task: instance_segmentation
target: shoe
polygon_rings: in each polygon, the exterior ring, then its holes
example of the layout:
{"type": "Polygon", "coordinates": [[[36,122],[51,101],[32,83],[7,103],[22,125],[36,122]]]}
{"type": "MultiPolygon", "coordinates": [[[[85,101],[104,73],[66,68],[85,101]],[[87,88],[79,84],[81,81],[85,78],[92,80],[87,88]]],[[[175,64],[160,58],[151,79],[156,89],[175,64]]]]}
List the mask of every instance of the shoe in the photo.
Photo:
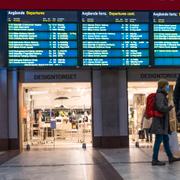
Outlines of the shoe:
{"type": "Polygon", "coordinates": [[[169,157],[169,162],[170,164],[176,161],[180,161],[180,158],[172,157],[170,159],[169,157]]]}
{"type": "Polygon", "coordinates": [[[167,163],[163,162],[157,160],[153,160],[152,162],[152,166],[163,166],[167,163]]]}

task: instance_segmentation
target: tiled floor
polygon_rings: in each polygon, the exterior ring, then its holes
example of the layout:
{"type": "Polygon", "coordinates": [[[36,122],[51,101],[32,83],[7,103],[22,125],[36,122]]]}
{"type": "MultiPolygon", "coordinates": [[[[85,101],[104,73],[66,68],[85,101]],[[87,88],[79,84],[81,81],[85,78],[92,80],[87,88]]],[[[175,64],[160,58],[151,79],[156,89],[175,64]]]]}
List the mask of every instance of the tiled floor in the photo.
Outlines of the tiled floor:
{"type": "MultiPolygon", "coordinates": [[[[165,164],[167,165],[163,167],[151,166],[152,150],[151,148],[132,148],[128,149],[113,149],[109,150],[109,149],[105,150],[101,150],[101,151],[104,156],[112,165],[118,172],[122,177],[123,179],[128,180],[179,180],[180,178],[180,162],[176,162],[170,165],[169,166],[168,162],[165,164]]],[[[160,156],[159,154],[159,159],[167,161],[167,159],[165,153],[161,151],[160,156]]]]}
{"type": "Polygon", "coordinates": [[[121,178],[111,165],[107,162],[99,152],[90,148],[84,150],[81,148],[62,148],[60,149],[56,149],[36,150],[26,151],[22,153],[5,163],[0,166],[0,180],[35,180],[33,179],[42,180],[100,180],[108,180],[112,177],[115,180],[121,180],[121,178]]]}
{"type": "MultiPolygon", "coordinates": [[[[41,180],[105,180],[121,180],[122,178],[126,180],[180,180],[180,162],[176,162],[171,165],[167,164],[166,166],[162,167],[152,167],[151,162],[152,148],[141,148],[119,149],[109,149],[95,150],[89,147],[86,151],[81,148],[69,148],[65,148],[57,149],[41,149],[37,150],[25,151],[17,156],[8,161],[0,166],[0,180],[32,180],[36,179],[41,180]]],[[[168,161],[164,152],[161,152],[159,159],[168,161]]]]}

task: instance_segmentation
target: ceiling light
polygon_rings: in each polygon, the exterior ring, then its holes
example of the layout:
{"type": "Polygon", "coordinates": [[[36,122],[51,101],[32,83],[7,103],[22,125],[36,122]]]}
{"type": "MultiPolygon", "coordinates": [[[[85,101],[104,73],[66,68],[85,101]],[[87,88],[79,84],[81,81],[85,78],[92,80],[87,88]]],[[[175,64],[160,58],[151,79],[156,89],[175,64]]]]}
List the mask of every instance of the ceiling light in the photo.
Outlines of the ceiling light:
{"type": "Polygon", "coordinates": [[[61,96],[54,99],[57,100],[61,100],[68,99],[70,98],[61,96]]]}
{"type": "Polygon", "coordinates": [[[30,95],[37,95],[44,94],[48,94],[48,91],[30,91],[30,93],[29,91],[30,95]]]}

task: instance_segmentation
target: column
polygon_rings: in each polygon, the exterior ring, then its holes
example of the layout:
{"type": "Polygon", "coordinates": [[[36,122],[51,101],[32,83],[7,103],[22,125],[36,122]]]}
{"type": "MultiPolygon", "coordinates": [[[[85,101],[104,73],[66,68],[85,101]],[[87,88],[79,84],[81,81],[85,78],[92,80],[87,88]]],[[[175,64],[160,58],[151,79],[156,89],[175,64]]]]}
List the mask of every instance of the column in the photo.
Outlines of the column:
{"type": "Polygon", "coordinates": [[[114,70],[94,70],[93,73],[93,122],[94,132],[93,143],[94,147],[113,148],[122,148],[130,146],[129,145],[128,130],[128,108],[127,101],[128,103],[127,90],[126,71],[124,70],[118,71],[120,70],[114,70]]]}
{"type": "Polygon", "coordinates": [[[8,122],[7,105],[7,70],[5,69],[1,69],[0,72],[0,151],[3,151],[8,150],[8,122]]]}

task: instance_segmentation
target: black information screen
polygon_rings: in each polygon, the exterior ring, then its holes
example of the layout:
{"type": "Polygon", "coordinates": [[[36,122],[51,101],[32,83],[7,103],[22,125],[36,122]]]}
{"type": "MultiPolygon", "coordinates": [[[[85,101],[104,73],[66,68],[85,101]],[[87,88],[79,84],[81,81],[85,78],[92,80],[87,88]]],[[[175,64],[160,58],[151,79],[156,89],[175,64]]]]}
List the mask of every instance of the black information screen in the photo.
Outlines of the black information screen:
{"type": "Polygon", "coordinates": [[[6,36],[7,32],[7,30],[6,26],[7,28],[6,15],[6,11],[0,11],[0,68],[3,67],[7,66],[7,60],[6,62],[7,58],[7,34],[6,36]]]}
{"type": "Polygon", "coordinates": [[[153,26],[154,46],[154,64],[157,65],[164,66],[162,65],[169,66],[167,65],[173,66],[180,65],[180,12],[153,12],[153,26]]]}
{"type": "Polygon", "coordinates": [[[81,13],[82,29],[82,47],[83,51],[82,53],[84,66],[124,66],[149,65],[149,12],[119,11],[82,11],[81,13]]]}
{"type": "Polygon", "coordinates": [[[7,16],[8,20],[8,48],[9,66],[76,66],[78,57],[78,47],[77,43],[78,35],[78,30],[77,23],[78,21],[77,12],[73,11],[9,11],[7,16]]]}

